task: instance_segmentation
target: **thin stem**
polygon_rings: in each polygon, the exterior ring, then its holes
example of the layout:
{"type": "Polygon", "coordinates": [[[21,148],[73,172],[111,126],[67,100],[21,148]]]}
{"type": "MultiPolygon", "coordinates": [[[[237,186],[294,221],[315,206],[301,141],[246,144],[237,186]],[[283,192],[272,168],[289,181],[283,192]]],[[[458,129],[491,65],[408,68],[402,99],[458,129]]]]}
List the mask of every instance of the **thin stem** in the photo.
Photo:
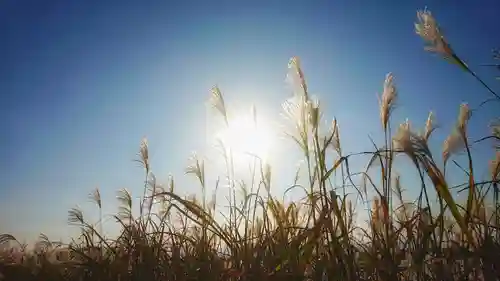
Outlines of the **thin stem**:
{"type": "Polygon", "coordinates": [[[479,76],[477,76],[475,72],[469,69],[468,69],[470,74],[478,80],[488,91],[498,99],[500,100],[500,96],[491,89],[479,76]]]}

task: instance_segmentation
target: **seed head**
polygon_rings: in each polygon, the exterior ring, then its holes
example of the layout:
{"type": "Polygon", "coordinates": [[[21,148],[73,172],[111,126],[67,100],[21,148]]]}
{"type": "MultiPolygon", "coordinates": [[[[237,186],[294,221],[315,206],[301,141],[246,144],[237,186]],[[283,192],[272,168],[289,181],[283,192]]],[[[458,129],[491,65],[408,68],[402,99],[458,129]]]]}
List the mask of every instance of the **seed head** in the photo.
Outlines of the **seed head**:
{"type": "Polygon", "coordinates": [[[332,136],[332,140],[331,144],[337,153],[341,154],[340,148],[340,144],[339,129],[338,123],[336,119],[335,118],[332,122],[331,129],[332,136]]]}
{"type": "Polygon", "coordinates": [[[317,101],[313,101],[309,100],[307,103],[307,113],[308,119],[312,129],[314,130],[318,129],[318,126],[320,117],[319,106],[319,102],[317,101]]]}
{"type": "Polygon", "coordinates": [[[433,112],[431,111],[428,116],[426,123],[423,139],[427,142],[430,136],[435,129],[434,123],[433,112]]]}
{"type": "Polygon", "coordinates": [[[435,53],[450,61],[459,65],[464,69],[468,69],[466,64],[456,55],[442,33],[436,20],[432,15],[430,11],[424,9],[423,11],[421,10],[417,11],[417,23],[415,23],[415,32],[425,41],[426,45],[424,49],[430,52],[435,53]]]}
{"type": "Polygon", "coordinates": [[[403,123],[401,124],[400,125],[396,134],[394,135],[393,140],[394,149],[398,151],[407,153],[412,154],[414,149],[413,148],[413,144],[412,139],[413,133],[411,132],[410,123],[408,119],[403,123]]]}
{"type": "Polygon", "coordinates": [[[149,157],[148,140],[145,138],[143,138],[141,142],[140,149],[140,153],[139,151],[140,156],[140,160],[139,161],[143,164],[145,169],[146,169],[146,173],[147,171],[148,173],[150,168],[149,157]]]}
{"type": "Polygon", "coordinates": [[[450,156],[455,153],[462,149],[464,144],[463,140],[457,132],[458,131],[455,131],[447,137],[443,144],[443,150],[442,154],[443,160],[446,163],[450,156]]]}
{"type": "Polygon", "coordinates": [[[388,73],[385,78],[382,96],[379,101],[380,111],[380,116],[382,124],[384,131],[387,127],[387,124],[395,102],[397,98],[397,92],[396,88],[394,84],[394,78],[392,73],[388,73]]]}
{"type": "Polygon", "coordinates": [[[201,185],[204,186],[205,180],[205,176],[204,163],[203,159],[200,159],[196,153],[193,153],[189,161],[190,162],[186,168],[185,171],[186,174],[193,174],[197,177],[200,182],[201,185]]]}
{"type": "Polygon", "coordinates": [[[471,112],[469,107],[467,103],[462,103],[460,107],[460,110],[458,119],[458,123],[457,125],[460,132],[465,133],[467,124],[471,116],[471,112]]]}
{"type": "Polygon", "coordinates": [[[308,94],[307,85],[305,79],[304,74],[301,67],[300,60],[298,57],[294,56],[289,61],[288,67],[290,72],[289,77],[290,81],[294,84],[297,83],[300,88],[300,92],[298,93],[300,96],[304,96],[307,100],[308,98],[308,94]],[[291,74],[292,77],[290,77],[291,74]]]}
{"type": "Polygon", "coordinates": [[[265,186],[265,187],[269,193],[270,190],[271,174],[271,168],[270,164],[266,162],[264,165],[263,170],[263,178],[265,186]]]}
{"type": "Polygon", "coordinates": [[[93,192],[89,195],[89,198],[97,204],[99,208],[102,208],[101,194],[100,193],[99,188],[95,188],[93,192]]]}
{"type": "Polygon", "coordinates": [[[417,12],[417,18],[418,22],[415,25],[415,30],[418,35],[427,43],[426,50],[438,53],[444,56],[452,56],[453,54],[452,50],[449,48],[447,43],[442,33],[441,32],[437,22],[429,10],[421,10],[417,12]]]}
{"type": "Polygon", "coordinates": [[[219,86],[214,86],[211,90],[211,95],[209,99],[209,104],[218,111],[223,117],[227,125],[227,114],[225,104],[222,93],[218,87],[219,86]]]}

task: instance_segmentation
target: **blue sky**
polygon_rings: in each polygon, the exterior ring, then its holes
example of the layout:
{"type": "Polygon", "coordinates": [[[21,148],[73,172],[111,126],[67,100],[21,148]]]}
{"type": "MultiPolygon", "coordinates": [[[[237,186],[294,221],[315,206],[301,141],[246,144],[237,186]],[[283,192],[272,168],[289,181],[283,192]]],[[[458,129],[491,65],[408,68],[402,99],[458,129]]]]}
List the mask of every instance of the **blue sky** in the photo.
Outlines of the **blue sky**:
{"type": "MultiPolygon", "coordinates": [[[[134,162],[141,138],[148,136],[154,173],[163,181],[172,173],[180,183],[180,192],[187,194],[196,190],[195,181],[183,178],[183,169],[192,150],[204,151],[206,146],[207,111],[205,102],[213,85],[218,84],[231,104],[239,110],[255,103],[266,121],[273,122],[278,118],[281,102],[290,95],[284,81],[290,56],[300,56],[311,92],[325,103],[325,117],[339,119],[343,140],[347,151],[370,149],[369,135],[377,137],[380,131],[376,94],[381,92],[386,72],[394,73],[400,96],[394,118],[397,123],[409,118],[417,126],[424,124],[429,110],[434,110],[441,128],[435,136],[435,146],[440,154],[441,143],[455,120],[460,102],[467,101],[473,106],[490,96],[473,78],[441,59],[423,51],[423,43],[413,30],[417,10],[427,6],[434,14],[457,53],[497,90],[492,71],[476,65],[490,62],[492,48],[500,46],[498,34],[500,4],[495,0],[467,1],[181,1],[170,1],[7,1],[0,2],[0,96],[0,215],[0,233],[11,232],[23,239],[32,239],[41,231],[58,240],[70,232],[66,224],[67,210],[77,204],[88,206],[87,193],[100,186],[108,213],[115,211],[114,198],[116,190],[126,187],[139,196],[144,173],[134,162]]],[[[497,105],[491,105],[473,117],[471,135],[477,137],[484,135],[497,105]]],[[[275,159],[287,159],[287,146],[275,148],[275,159]]],[[[477,150],[477,161],[485,162],[491,151],[487,148],[477,150]]],[[[291,179],[290,170],[277,168],[278,178],[291,179]]]]}

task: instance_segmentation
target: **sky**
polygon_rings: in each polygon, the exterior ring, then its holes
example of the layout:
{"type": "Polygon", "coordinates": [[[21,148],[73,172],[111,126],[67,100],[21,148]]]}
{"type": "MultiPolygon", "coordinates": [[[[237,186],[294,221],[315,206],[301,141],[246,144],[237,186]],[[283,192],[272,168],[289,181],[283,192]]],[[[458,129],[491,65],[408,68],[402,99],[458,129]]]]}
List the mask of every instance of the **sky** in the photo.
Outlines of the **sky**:
{"type": "MultiPolygon", "coordinates": [[[[212,86],[219,86],[236,115],[255,104],[262,123],[278,124],[281,103],[291,95],[285,82],[288,60],[293,56],[300,57],[311,93],[322,101],[325,119],[338,118],[345,150],[352,152],[371,148],[369,135],[380,141],[377,94],[381,92],[385,76],[389,71],[394,74],[399,93],[398,107],[393,116],[396,123],[409,119],[417,126],[423,126],[429,111],[434,111],[440,126],[432,145],[440,155],[441,144],[455,121],[460,103],[465,101],[474,106],[490,96],[478,82],[457,67],[423,50],[423,42],[414,32],[417,10],[427,7],[438,20],[453,48],[493,89],[500,89],[492,70],[478,65],[491,62],[491,48],[500,47],[498,34],[500,3],[494,0],[418,1],[162,1],[46,1],[8,0],[0,2],[0,132],[0,233],[12,233],[22,240],[33,240],[41,231],[57,240],[72,233],[67,224],[67,210],[77,205],[93,209],[87,195],[96,187],[101,189],[105,213],[116,212],[115,194],[119,188],[128,188],[135,197],[141,194],[144,172],[135,161],[142,137],[148,137],[153,172],[161,182],[174,175],[179,193],[188,194],[200,190],[194,179],[184,176],[184,168],[192,151],[207,152],[211,114],[206,104],[212,86]]],[[[273,170],[279,190],[284,190],[290,182],[295,164],[289,145],[273,146],[273,160],[280,165],[273,170]]],[[[471,120],[471,136],[477,138],[486,134],[497,104],[489,104],[471,120]]],[[[492,154],[487,146],[475,149],[476,161],[485,163],[492,154]]]]}

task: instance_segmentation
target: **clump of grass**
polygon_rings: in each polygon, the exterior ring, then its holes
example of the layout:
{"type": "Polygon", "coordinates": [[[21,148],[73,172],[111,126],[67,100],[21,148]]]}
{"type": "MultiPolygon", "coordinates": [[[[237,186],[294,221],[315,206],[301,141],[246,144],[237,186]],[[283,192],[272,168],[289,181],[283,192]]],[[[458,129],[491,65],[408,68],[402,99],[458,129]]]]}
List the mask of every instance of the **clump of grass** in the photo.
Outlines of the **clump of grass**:
{"type": "MultiPolygon", "coordinates": [[[[475,176],[470,147],[480,142],[471,142],[468,135],[468,123],[472,112],[466,104],[461,105],[455,127],[443,145],[442,166],[428,145],[436,126],[432,111],[428,118],[424,129],[418,133],[407,119],[393,133],[391,116],[398,94],[395,75],[387,74],[379,104],[381,127],[385,137],[382,144],[373,143],[373,151],[344,155],[338,121],[334,118],[329,127],[324,129],[320,103],[309,94],[304,72],[297,57],[289,61],[289,74],[295,88],[294,97],[282,104],[289,130],[285,133],[297,144],[305,160],[306,178],[301,180],[297,173],[290,189],[303,191],[303,199],[287,203],[272,195],[272,167],[256,155],[252,160],[250,182],[241,181],[235,177],[232,149],[222,149],[222,156],[225,161],[229,210],[223,219],[215,219],[219,208],[215,196],[220,183],[218,178],[210,196],[203,158],[193,155],[185,173],[196,178],[201,188],[201,199],[192,196],[185,198],[177,194],[173,177],[164,185],[158,184],[149,161],[149,147],[146,138],[141,142],[138,161],[143,166],[145,182],[137,213],[130,192],[124,189],[118,192],[119,211],[112,216],[121,227],[118,237],[104,237],[102,222],[102,203],[99,188],[89,194],[99,210],[99,222],[95,225],[89,222],[79,208],[70,209],[67,221],[80,229],[80,236],[65,245],[54,242],[42,234],[34,249],[29,251],[9,234],[0,235],[0,245],[12,245],[0,257],[0,278],[8,280],[315,280],[497,280],[500,275],[500,232],[498,184],[500,171],[499,132],[497,124],[492,125],[492,135],[485,138],[495,141],[496,151],[490,165],[491,179],[479,181],[475,176]],[[451,161],[462,168],[452,155],[465,149],[467,162],[463,168],[468,182],[458,187],[468,194],[466,204],[461,204],[454,198],[445,167],[451,161]],[[421,180],[414,185],[421,190],[415,201],[407,201],[395,163],[397,156],[408,158],[421,180]],[[368,157],[366,169],[356,173],[349,164],[352,157],[368,157]],[[364,225],[356,218],[359,213],[356,204],[367,205],[368,224],[364,225]],[[433,205],[429,194],[432,188],[437,195],[438,207],[433,205]],[[243,199],[235,196],[238,189],[243,191],[243,199]],[[334,185],[331,180],[340,177],[340,184],[334,185]],[[382,180],[376,185],[375,176],[382,180]],[[494,200],[488,202],[491,192],[494,200]]],[[[437,53],[457,64],[481,82],[489,92],[498,97],[452,50],[429,11],[418,12],[417,33],[430,44],[429,51],[437,53]]],[[[229,121],[224,96],[218,86],[211,90],[210,103],[229,127],[229,121]]]]}

